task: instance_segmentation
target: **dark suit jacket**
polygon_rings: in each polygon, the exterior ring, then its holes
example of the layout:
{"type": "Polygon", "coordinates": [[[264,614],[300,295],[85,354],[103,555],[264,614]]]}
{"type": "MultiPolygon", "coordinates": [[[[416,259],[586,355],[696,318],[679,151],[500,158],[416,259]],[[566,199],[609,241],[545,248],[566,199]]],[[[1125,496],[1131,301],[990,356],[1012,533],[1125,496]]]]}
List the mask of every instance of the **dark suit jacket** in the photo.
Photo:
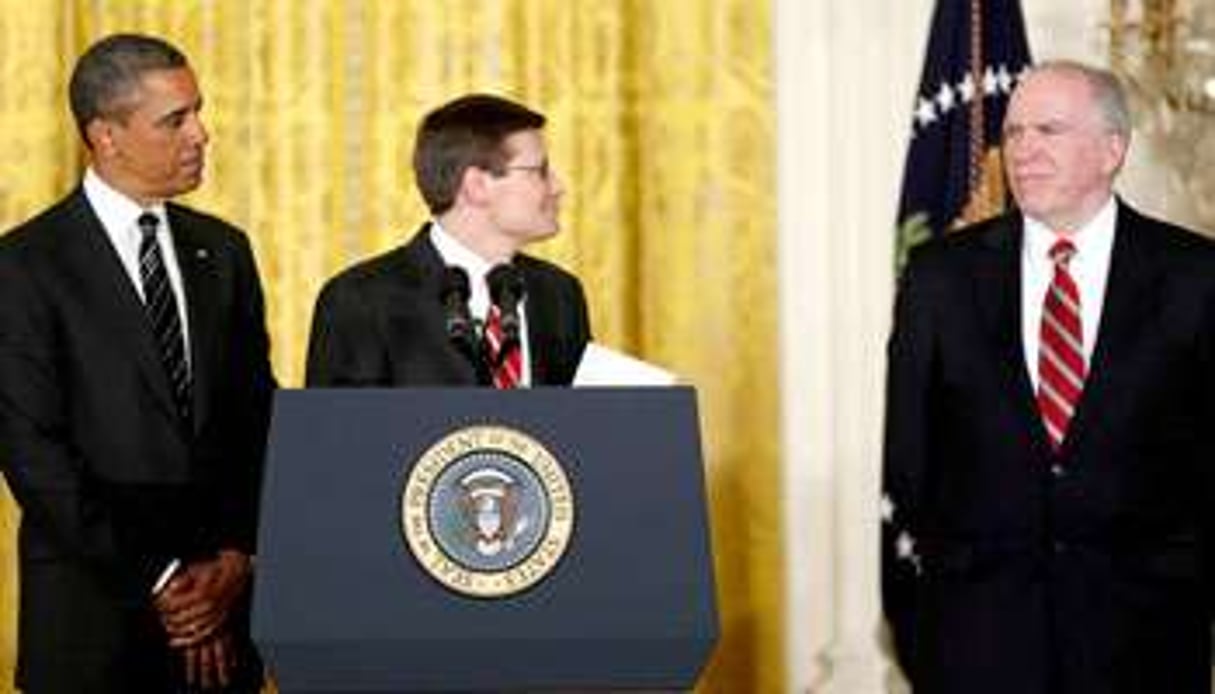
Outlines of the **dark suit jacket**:
{"type": "Polygon", "coordinates": [[[253,552],[263,449],[273,383],[259,282],[249,244],[240,232],[220,220],[171,204],[166,207],[185,288],[193,379],[194,418],[189,427],[176,415],[168,383],[141,300],[82,191],[78,188],[61,202],[0,238],[0,465],[22,509],[19,543],[21,587],[20,596],[18,680],[29,691],[122,692],[166,690],[168,655],[149,592],[171,558],[190,560],[229,546],[253,552]]]}
{"type": "Polygon", "coordinates": [[[1119,205],[1109,278],[1088,379],[1061,453],[1053,454],[1039,419],[1023,353],[1020,302],[1021,218],[1010,214],[919,248],[903,275],[890,344],[885,442],[884,601],[900,660],[920,693],[1209,693],[1212,518],[1215,502],[1215,243],[1119,205]]]}
{"type": "MultiPolygon", "coordinates": [[[[477,385],[477,374],[470,360],[449,341],[440,297],[445,264],[429,239],[429,225],[424,226],[406,245],[351,267],[328,282],[318,298],[313,320],[306,377],[308,386],[420,386],[477,385]]],[[[513,260],[523,275],[526,289],[526,313],[533,385],[566,385],[571,382],[590,333],[586,304],[580,283],[574,276],[547,262],[521,254],[513,260]]]]}

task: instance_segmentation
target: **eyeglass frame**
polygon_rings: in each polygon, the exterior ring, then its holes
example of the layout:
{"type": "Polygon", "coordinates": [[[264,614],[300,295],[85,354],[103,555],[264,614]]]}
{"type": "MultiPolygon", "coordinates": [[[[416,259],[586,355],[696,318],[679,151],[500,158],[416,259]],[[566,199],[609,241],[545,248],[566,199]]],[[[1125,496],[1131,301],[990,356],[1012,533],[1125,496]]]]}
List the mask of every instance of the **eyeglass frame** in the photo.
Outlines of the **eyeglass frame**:
{"type": "Polygon", "coordinates": [[[538,174],[542,180],[549,181],[553,178],[554,172],[549,161],[546,159],[539,164],[527,165],[509,165],[503,166],[501,170],[503,175],[511,171],[526,171],[538,174]]]}

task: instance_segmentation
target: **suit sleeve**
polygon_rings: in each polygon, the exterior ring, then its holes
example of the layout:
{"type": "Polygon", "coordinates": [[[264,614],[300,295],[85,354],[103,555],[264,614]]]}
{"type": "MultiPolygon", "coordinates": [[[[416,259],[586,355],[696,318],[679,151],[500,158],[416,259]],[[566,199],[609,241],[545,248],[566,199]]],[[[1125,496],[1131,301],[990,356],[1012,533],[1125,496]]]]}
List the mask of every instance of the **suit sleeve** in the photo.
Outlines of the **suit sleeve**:
{"type": "MultiPolygon", "coordinates": [[[[1208,430],[1204,452],[1207,462],[1204,468],[1205,502],[1203,509],[1203,572],[1205,579],[1205,594],[1208,619],[1215,625],[1215,433],[1208,430]]],[[[1210,422],[1215,421],[1215,291],[1210,291],[1206,298],[1204,328],[1200,340],[1203,358],[1203,370],[1206,384],[1205,421],[1210,422]]],[[[1215,276],[1215,262],[1208,262],[1207,277],[1215,276]]]]}
{"type": "Polygon", "coordinates": [[[148,591],[172,558],[131,549],[155,545],[129,536],[138,530],[125,524],[119,533],[115,505],[89,476],[83,452],[72,445],[65,380],[57,360],[60,335],[51,310],[39,293],[33,277],[26,268],[27,263],[11,251],[0,252],[0,469],[22,510],[23,524],[40,528],[40,536],[55,538],[55,550],[83,559],[119,592],[148,591]]]}
{"type": "Polygon", "coordinates": [[[218,512],[216,523],[220,536],[216,543],[219,547],[239,549],[247,553],[254,552],[265,450],[273,393],[277,386],[269,358],[269,339],[266,327],[263,292],[253,254],[246,238],[242,234],[235,255],[236,269],[234,273],[236,285],[228,363],[230,367],[223,375],[226,381],[220,406],[228,418],[228,445],[223,460],[229,465],[228,474],[216,496],[218,512]]]}
{"type": "Polygon", "coordinates": [[[576,295],[576,330],[575,330],[577,349],[575,357],[575,366],[580,361],[585,345],[592,340],[592,332],[587,304],[583,288],[580,281],[575,277],[574,284],[576,295]]]}
{"type": "Polygon", "coordinates": [[[307,355],[306,386],[313,387],[373,386],[390,383],[390,376],[372,305],[360,293],[351,278],[339,277],[329,282],[320,293],[315,306],[307,355]]]}
{"type": "Polygon", "coordinates": [[[921,558],[917,540],[920,536],[923,488],[931,414],[934,350],[932,308],[922,262],[914,255],[901,279],[895,306],[893,329],[889,340],[883,461],[883,496],[881,501],[882,599],[884,612],[893,635],[895,655],[908,678],[915,683],[917,586],[921,572],[921,558]]]}

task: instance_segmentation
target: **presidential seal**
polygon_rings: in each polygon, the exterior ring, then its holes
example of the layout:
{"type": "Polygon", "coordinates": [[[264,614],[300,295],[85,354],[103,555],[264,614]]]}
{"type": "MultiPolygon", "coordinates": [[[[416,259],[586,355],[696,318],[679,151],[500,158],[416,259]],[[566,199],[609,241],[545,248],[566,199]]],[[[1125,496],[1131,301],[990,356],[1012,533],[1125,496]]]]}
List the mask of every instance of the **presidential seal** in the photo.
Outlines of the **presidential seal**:
{"type": "Polygon", "coordinates": [[[414,463],[401,495],[401,521],[408,549],[428,574],[450,590],[475,597],[499,598],[525,590],[549,575],[565,552],[573,530],[575,503],[570,484],[559,462],[542,444],[520,431],[500,426],[474,426],[454,431],[435,443],[414,463]]]}

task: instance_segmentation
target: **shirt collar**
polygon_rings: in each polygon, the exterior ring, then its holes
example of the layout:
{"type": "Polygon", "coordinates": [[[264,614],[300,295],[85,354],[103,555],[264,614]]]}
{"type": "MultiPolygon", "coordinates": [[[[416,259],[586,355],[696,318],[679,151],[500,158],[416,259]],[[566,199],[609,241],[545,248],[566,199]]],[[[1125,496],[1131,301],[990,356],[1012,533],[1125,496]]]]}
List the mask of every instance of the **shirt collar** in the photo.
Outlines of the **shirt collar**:
{"type": "Polygon", "coordinates": [[[491,302],[485,277],[495,265],[487,261],[444,229],[437,220],[432,220],[430,227],[430,239],[446,265],[460,267],[468,274],[470,285],[469,307],[474,316],[483,316],[487,314],[491,302]]]}
{"type": "Polygon", "coordinates": [[[132,199],[111,186],[95,172],[90,166],[85,173],[82,185],[87,199],[105,228],[111,233],[138,240],[139,236],[138,226],[136,222],[140,215],[146,212],[153,212],[161,221],[160,229],[167,229],[165,210],[163,203],[157,203],[146,209],[132,199]]]}
{"type": "MultiPolygon", "coordinates": [[[[1067,237],[1077,249],[1073,259],[1082,262],[1112,248],[1116,220],[1117,204],[1115,196],[1111,195],[1106,202],[1092,218],[1067,237]]],[[[1055,230],[1039,220],[1025,216],[1026,250],[1029,260],[1036,262],[1049,262],[1049,250],[1060,237],[1055,230]]]]}
{"type": "Polygon", "coordinates": [[[447,265],[460,267],[466,271],[471,278],[483,278],[493,266],[445,230],[437,220],[431,222],[430,231],[430,238],[442,258],[447,265]]]}

